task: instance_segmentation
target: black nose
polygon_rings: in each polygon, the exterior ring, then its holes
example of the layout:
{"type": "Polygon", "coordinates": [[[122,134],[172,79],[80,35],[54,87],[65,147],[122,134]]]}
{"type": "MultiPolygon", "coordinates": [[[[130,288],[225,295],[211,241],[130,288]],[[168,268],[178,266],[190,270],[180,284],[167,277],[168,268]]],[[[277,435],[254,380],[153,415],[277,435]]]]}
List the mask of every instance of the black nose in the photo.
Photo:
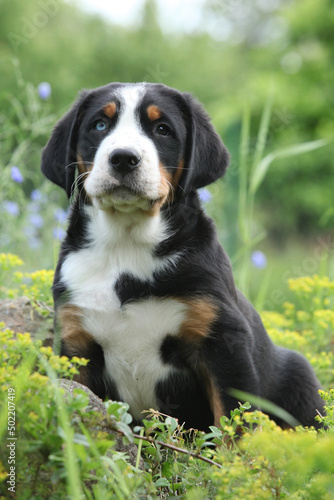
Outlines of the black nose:
{"type": "Polygon", "coordinates": [[[119,172],[123,177],[139,166],[141,158],[137,152],[133,150],[129,149],[116,149],[110,154],[109,159],[109,163],[113,170],[119,172]]]}

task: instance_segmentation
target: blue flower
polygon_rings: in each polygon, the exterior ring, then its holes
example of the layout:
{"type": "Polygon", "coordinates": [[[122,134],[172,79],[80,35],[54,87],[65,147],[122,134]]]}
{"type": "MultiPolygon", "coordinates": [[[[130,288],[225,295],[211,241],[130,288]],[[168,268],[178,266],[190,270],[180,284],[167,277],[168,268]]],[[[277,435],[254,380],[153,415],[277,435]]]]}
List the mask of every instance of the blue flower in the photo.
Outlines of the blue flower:
{"type": "Polygon", "coordinates": [[[17,166],[13,166],[11,169],[11,176],[12,180],[13,180],[18,183],[22,183],[24,179],[21,173],[19,168],[17,166]]]}
{"type": "Polygon", "coordinates": [[[54,239],[62,241],[60,240],[63,240],[65,238],[66,234],[65,230],[59,227],[55,227],[53,231],[54,239]]]}
{"type": "Polygon", "coordinates": [[[43,196],[41,191],[38,189],[34,189],[31,193],[31,195],[30,196],[32,201],[41,201],[43,196]]]}
{"type": "Polygon", "coordinates": [[[204,203],[207,203],[211,201],[212,199],[212,195],[208,189],[204,188],[203,188],[198,191],[200,200],[204,203]]]}
{"type": "Polygon", "coordinates": [[[38,86],[38,92],[40,99],[45,100],[49,99],[49,98],[51,95],[51,85],[47,82],[41,82],[38,86]]]}
{"type": "Polygon", "coordinates": [[[39,228],[43,227],[44,223],[43,217],[40,214],[36,213],[32,213],[29,218],[31,223],[34,227],[39,228]]]}
{"type": "Polygon", "coordinates": [[[60,223],[64,223],[67,221],[67,217],[68,215],[66,211],[61,208],[57,208],[54,212],[54,216],[55,220],[56,220],[60,223]]]}
{"type": "Polygon", "coordinates": [[[5,200],[2,204],[3,207],[6,212],[13,216],[17,216],[18,215],[20,211],[19,206],[16,202],[5,200]]]}
{"type": "Polygon", "coordinates": [[[251,256],[251,259],[253,266],[259,269],[264,269],[267,265],[267,259],[265,255],[262,251],[256,250],[258,251],[254,251],[251,256]]]}

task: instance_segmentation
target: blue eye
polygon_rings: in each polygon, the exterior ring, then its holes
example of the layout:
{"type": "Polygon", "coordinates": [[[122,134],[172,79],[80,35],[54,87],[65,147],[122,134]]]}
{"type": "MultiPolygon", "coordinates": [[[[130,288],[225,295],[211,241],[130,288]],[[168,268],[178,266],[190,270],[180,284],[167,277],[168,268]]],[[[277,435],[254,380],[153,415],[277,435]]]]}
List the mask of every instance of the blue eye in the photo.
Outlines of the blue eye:
{"type": "Polygon", "coordinates": [[[103,131],[106,130],[107,127],[105,122],[102,120],[98,120],[95,124],[95,130],[99,131],[103,131]]]}

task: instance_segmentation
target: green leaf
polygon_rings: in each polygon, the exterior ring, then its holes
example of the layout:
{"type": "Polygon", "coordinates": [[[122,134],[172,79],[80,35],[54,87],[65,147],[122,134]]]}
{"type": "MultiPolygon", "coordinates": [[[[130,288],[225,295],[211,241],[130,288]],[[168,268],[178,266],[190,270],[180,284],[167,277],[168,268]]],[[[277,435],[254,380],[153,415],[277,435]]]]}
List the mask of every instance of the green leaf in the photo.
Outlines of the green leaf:
{"type": "Polygon", "coordinates": [[[165,478],[160,478],[155,482],[155,486],[160,487],[170,487],[170,482],[165,478]]]}
{"type": "Polygon", "coordinates": [[[170,477],[171,478],[173,477],[174,469],[173,464],[167,461],[162,464],[161,469],[162,474],[166,477],[170,477]]]}
{"type": "Polygon", "coordinates": [[[255,146],[255,150],[251,172],[253,173],[256,169],[261,160],[266,143],[269,129],[271,113],[273,101],[274,94],[273,89],[268,96],[265,106],[262,113],[261,118],[257,139],[255,146]]]}
{"type": "Polygon", "coordinates": [[[116,426],[119,431],[121,431],[131,444],[132,443],[134,442],[134,437],[131,429],[126,423],[122,422],[116,422],[116,426]]]}
{"type": "Polygon", "coordinates": [[[292,427],[295,427],[301,424],[294,418],[294,417],[285,410],[272,402],[255,395],[243,391],[232,389],[229,392],[232,396],[243,401],[249,402],[254,406],[279,418],[285,422],[292,427]]]}
{"type": "Polygon", "coordinates": [[[171,417],[167,417],[165,420],[165,424],[168,429],[172,435],[177,428],[178,426],[178,423],[176,419],[171,417]]]}
{"type": "Polygon", "coordinates": [[[88,441],[86,436],[82,434],[76,433],[74,433],[73,440],[74,443],[84,445],[82,446],[89,447],[90,445],[88,441]]]}
{"type": "Polygon", "coordinates": [[[274,161],[278,159],[288,158],[316,150],[328,144],[328,141],[324,139],[309,142],[295,145],[271,153],[264,157],[255,167],[252,173],[250,181],[250,191],[253,195],[256,192],[263,180],[266,175],[270,165],[274,161]]]}

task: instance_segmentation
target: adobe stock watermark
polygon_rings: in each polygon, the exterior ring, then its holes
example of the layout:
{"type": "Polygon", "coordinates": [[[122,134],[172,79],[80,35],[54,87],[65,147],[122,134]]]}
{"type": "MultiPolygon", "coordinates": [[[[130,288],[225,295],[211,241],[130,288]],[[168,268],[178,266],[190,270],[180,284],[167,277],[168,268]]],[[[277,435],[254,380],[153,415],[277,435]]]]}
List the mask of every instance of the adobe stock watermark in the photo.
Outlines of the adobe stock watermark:
{"type": "Polygon", "coordinates": [[[163,83],[165,79],[169,76],[169,72],[163,71],[160,67],[160,65],[156,65],[155,68],[150,66],[146,66],[146,71],[149,72],[145,75],[144,80],[153,83],[163,83]]]}
{"type": "Polygon", "coordinates": [[[36,11],[30,18],[24,17],[21,18],[21,22],[18,26],[18,31],[8,33],[7,37],[14,52],[17,53],[22,45],[25,45],[38,34],[39,30],[45,27],[51,19],[58,14],[60,7],[60,0],[48,0],[44,1],[40,1],[39,4],[40,9],[36,11]]]}
{"type": "Polygon", "coordinates": [[[15,400],[15,389],[9,387],[8,390],[7,400],[8,402],[7,425],[8,436],[7,439],[8,457],[7,461],[8,465],[7,481],[8,487],[7,489],[12,493],[16,493],[16,445],[17,441],[16,432],[16,416],[15,407],[16,409],[15,400]]]}

